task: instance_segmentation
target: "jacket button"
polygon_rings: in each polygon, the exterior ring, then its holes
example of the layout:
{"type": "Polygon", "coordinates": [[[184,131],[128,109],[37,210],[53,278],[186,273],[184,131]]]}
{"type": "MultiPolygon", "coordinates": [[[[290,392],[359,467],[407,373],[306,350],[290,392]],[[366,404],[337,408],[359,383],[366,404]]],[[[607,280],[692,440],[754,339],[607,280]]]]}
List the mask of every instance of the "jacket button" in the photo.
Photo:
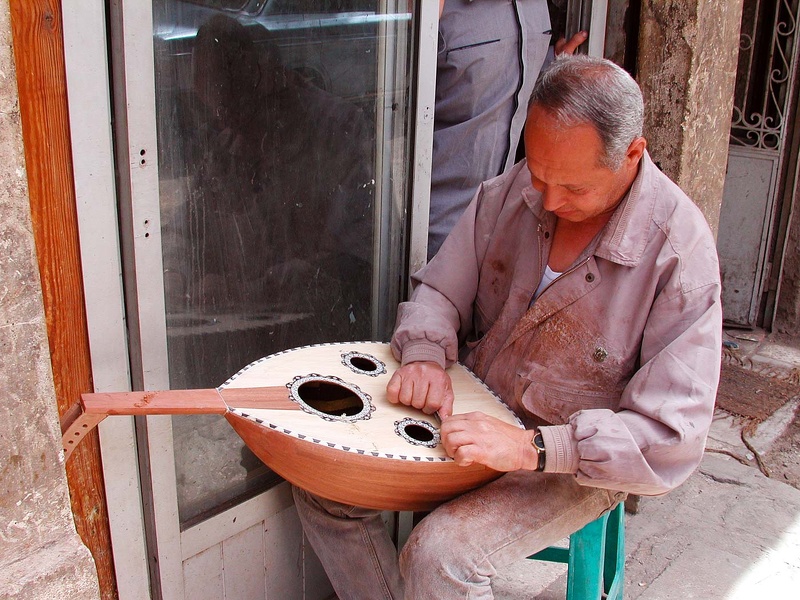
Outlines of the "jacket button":
{"type": "Polygon", "coordinates": [[[592,273],[588,273],[585,277],[585,280],[590,283],[594,281],[595,277],[596,276],[592,273]]]}
{"type": "Polygon", "coordinates": [[[602,347],[598,347],[594,350],[593,357],[596,362],[601,363],[605,361],[608,356],[608,352],[602,347]]]}

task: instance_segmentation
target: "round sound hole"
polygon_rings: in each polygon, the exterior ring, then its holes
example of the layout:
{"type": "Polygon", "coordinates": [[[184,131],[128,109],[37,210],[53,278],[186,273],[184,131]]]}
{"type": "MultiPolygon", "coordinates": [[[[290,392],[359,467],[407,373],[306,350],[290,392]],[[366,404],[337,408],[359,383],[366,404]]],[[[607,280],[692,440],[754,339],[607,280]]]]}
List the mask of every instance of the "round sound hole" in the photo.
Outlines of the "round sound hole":
{"type": "Polygon", "coordinates": [[[288,386],[290,390],[290,395],[305,411],[331,421],[351,421],[368,419],[374,409],[371,402],[371,398],[357,387],[333,376],[312,375],[297,377],[288,386]]]}
{"type": "Polygon", "coordinates": [[[436,447],[440,441],[440,435],[438,429],[426,421],[410,418],[406,418],[395,423],[395,433],[410,444],[432,448],[436,447]]]}
{"type": "Polygon", "coordinates": [[[375,357],[368,354],[357,352],[349,352],[342,355],[342,363],[356,373],[375,377],[386,372],[386,367],[384,363],[375,357]]]}

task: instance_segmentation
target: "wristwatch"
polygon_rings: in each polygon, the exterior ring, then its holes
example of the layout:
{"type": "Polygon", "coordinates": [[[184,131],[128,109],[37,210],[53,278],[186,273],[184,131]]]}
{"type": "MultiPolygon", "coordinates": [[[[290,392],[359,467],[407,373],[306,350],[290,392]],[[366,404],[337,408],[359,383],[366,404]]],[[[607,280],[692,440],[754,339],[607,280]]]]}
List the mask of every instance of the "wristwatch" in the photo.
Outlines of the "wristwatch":
{"type": "Polygon", "coordinates": [[[536,471],[544,471],[546,459],[546,453],[542,435],[538,427],[534,429],[534,435],[531,441],[531,445],[535,451],[538,459],[536,471]]]}

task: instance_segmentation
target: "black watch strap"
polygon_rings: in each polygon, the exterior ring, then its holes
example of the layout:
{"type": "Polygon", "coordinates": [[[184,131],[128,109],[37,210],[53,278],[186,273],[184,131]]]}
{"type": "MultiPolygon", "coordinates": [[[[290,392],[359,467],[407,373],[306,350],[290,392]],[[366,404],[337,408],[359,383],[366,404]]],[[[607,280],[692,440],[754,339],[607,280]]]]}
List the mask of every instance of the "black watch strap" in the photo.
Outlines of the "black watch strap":
{"type": "Polygon", "coordinates": [[[536,427],[534,435],[531,441],[531,444],[537,454],[538,461],[536,470],[540,472],[544,471],[546,459],[546,453],[542,435],[540,430],[536,427]]]}

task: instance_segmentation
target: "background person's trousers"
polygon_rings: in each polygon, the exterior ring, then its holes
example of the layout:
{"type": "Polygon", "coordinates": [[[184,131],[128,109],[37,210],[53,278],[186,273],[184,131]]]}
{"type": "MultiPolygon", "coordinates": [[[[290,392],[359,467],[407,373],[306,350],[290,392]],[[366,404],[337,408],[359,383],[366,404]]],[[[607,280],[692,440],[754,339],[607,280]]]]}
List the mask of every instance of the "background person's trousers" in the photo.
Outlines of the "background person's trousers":
{"type": "Polygon", "coordinates": [[[491,580],[498,568],[522,559],[566,537],[595,519],[624,499],[624,493],[578,485],[572,475],[520,471],[506,474],[497,480],[442,505],[425,517],[413,530],[399,557],[378,511],[335,503],[293,487],[295,502],[306,535],[320,559],[340,600],[430,600],[492,599],[491,580]]]}

